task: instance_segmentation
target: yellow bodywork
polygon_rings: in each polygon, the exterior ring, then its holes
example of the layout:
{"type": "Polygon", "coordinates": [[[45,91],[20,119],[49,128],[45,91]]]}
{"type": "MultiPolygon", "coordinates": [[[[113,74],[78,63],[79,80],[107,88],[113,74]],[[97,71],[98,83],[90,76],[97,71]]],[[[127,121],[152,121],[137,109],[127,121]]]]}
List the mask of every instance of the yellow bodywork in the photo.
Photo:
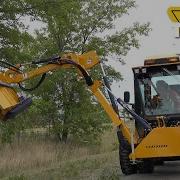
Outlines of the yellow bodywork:
{"type": "Polygon", "coordinates": [[[97,64],[99,63],[99,58],[96,52],[97,51],[90,51],[81,55],[75,54],[77,53],[71,53],[65,54],[64,53],[63,58],[73,59],[72,60],[76,62],[82,66],[86,69],[90,69],[91,68],[97,64]]]}
{"type": "Polygon", "coordinates": [[[17,105],[18,105],[20,101],[16,91],[12,88],[7,86],[11,84],[16,84],[35,77],[43,74],[50,71],[54,71],[59,69],[63,67],[64,68],[72,68],[72,65],[61,64],[61,59],[65,58],[69,58],[71,61],[79,64],[85,69],[89,69],[99,63],[99,59],[96,53],[96,51],[90,51],[90,52],[80,55],[73,53],[69,53],[60,58],[57,64],[49,64],[43,65],[40,67],[35,68],[27,72],[22,72],[24,73],[14,71],[12,70],[8,70],[0,72],[0,118],[3,119],[7,112],[17,105]],[[6,84],[5,86],[2,84],[6,84]]]}
{"type": "Polygon", "coordinates": [[[16,105],[17,101],[18,101],[18,97],[16,93],[13,89],[5,87],[0,87],[0,92],[1,96],[0,100],[1,108],[6,109],[15,105],[16,105]]]}
{"type": "MultiPolygon", "coordinates": [[[[49,64],[33,69],[27,72],[22,73],[18,73],[13,71],[0,72],[0,81],[4,82],[5,83],[19,83],[24,81],[35,77],[43,74],[50,71],[54,71],[59,69],[62,68],[62,65],[60,64],[49,64]]],[[[62,56],[62,60],[64,58],[70,59],[75,62],[79,64],[86,69],[89,69],[99,63],[99,58],[97,55],[96,51],[90,51],[90,52],[79,55],[75,53],[69,53],[62,56]]],[[[64,68],[72,68],[72,65],[63,65],[63,69],[64,68]]]]}
{"type": "MultiPolygon", "coordinates": [[[[136,159],[147,158],[168,157],[173,157],[180,156],[180,140],[179,142],[180,136],[180,127],[162,127],[160,128],[155,128],[144,138],[143,139],[135,149],[135,157],[136,159]]],[[[132,154],[130,154],[130,158],[132,158],[132,154]]]]}
{"type": "MultiPolygon", "coordinates": [[[[121,130],[123,134],[126,138],[129,143],[130,143],[131,140],[130,135],[131,137],[129,129],[127,127],[124,122],[117,114],[111,106],[103,94],[100,90],[99,88],[101,87],[101,82],[99,81],[94,81],[94,83],[90,88],[96,98],[108,115],[113,123],[117,126],[120,126],[121,128],[121,130]]],[[[137,143],[136,137],[135,139],[134,137],[134,142],[137,143]]]]}
{"type": "Polygon", "coordinates": [[[17,105],[19,103],[19,99],[17,94],[12,88],[4,87],[0,87],[0,118],[2,118],[9,110],[10,109],[17,105]]]}

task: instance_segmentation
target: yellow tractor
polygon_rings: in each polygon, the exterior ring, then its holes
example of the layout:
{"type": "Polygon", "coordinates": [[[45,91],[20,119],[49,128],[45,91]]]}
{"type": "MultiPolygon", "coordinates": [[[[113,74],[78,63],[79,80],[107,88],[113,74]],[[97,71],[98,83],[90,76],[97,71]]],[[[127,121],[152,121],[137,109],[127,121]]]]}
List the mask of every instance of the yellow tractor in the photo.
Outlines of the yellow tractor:
{"type": "Polygon", "coordinates": [[[126,175],[138,172],[143,173],[152,173],[154,165],[165,160],[176,160],[180,158],[180,142],[175,140],[180,139],[179,123],[180,119],[178,103],[179,102],[180,68],[180,62],[178,56],[156,58],[149,59],[145,61],[145,65],[141,67],[137,67],[133,68],[134,76],[134,81],[135,103],[132,108],[128,105],[129,99],[129,92],[124,92],[124,100],[115,97],[111,91],[102,65],[102,69],[104,74],[104,81],[93,80],[87,71],[89,69],[100,63],[99,58],[94,50],[93,51],[80,55],[73,53],[66,54],[61,57],[57,57],[43,60],[36,61],[26,64],[13,65],[3,61],[0,62],[1,67],[6,67],[0,71],[0,118],[4,121],[12,118],[32,104],[32,100],[21,95],[14,86],[19,85],[20,90],[32,90],[38,87],[44,80],[47,72],[58,70],[62,68],[77,68],[78,72],[83,76],[87,85],[109,116],[111,120],[117,127],[117,133],[120,144],[119,147],[120,163],[122,171],[126,175]],[[128,112],[135,123],[133,132],[120,117],[117,106],[117,102],[128,112]],[[37,76],[42,76],[37,85],[31,89],[26,89],[21,83],[37,76]],[[103,85],[107,90],[110,96],[111,104],[104,96],[100,89],[103,85]],[[167,95],[162,93],[158,88],[159,82],[167,85],[163,90],[171,93],[167,95]],[[28,66],[28,71],[25,71],[25,66],[28,66]],[[33,65],[37,65],[36,69],[33,65]],[[33,64],[32,68],[29,67],[33,64]]]}
{"type": "MultiPolygon", "coordinates": [[[[165,161],[180,160],[180,143],[178,140],[180,137],[180,71],[180,63],[179,56],[174,55],[174,56],[159,57],[155,57],[149,58],[144,61],[144,66],[136,67],[133,68],[134,80],[134,95],[135,103],[132,105],[135,112],[139,117],[135,119],[135,131],[133,135],[134,139],[130,141],[128,141],[126,136],[119,129],[118,133],[118,137],[120,144],[120,162],[123,174],[132,174],[137,172],[142,173],[152,173],[155,165],[161,164],[165,161]],[[140,119],[143,118],[144,120],[140,119]]],[[[127,103],[129,102],[130,94],[129,92],[124,92],[124,99],[127,103]]]]}

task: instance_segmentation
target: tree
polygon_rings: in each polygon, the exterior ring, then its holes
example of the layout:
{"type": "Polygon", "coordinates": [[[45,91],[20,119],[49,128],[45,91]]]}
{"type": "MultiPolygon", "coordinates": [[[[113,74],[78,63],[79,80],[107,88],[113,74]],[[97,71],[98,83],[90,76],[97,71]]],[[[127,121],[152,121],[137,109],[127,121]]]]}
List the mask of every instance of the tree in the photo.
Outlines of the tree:
{"type": "MultiPolygon", "coordinates": [[[[20,0],[1,0],[0,3],[0,60],[7,61],[13,63],[21,62],[22,60],[26,59],[30,59],[28,54],[24,51],[21,50],[30,43],[27,42],[32,42],[32,37],[25,31],[27,30],[25,26],[21,21],[21,17],[25,16],[28,12],[26,8],[26,4],[24,1],[20,0]]],[[[6,123],[2,122],[0,124],[0,133],[1,141],[4,142],[11,142],[11,137],[17,133],[18,131],[22,130],[26,127],[28,127],[28,121],[25,121],[23,117],[25,115],[22,115],[22,116],[18,118],[19,120],[18,121],[6,123]]]]}
{"type": "Polygon", "coordinates": [[[26,16],[24,15],[28,14],[28,9],[26,8],[26,4],[24,1],[20,0],[1,0],[0,7],[0,56],[1,60],[6,60],[13,63],[22,61],[22,60],[26,59],[30,59],[29,55],[27,53],[23,52],[22,51],[22,47],[23,48],[33,39],[32,36],[27,33],[27,29],[21,20],[21,17],[26,16]]]}
{"type": "MultiPolygon", "coordinates": [[[[57,53],[61,54],[64,52],[72,51],[80,53],[91,50],[96,50],[103,60],[107,59],[108,55],[113,54],[117,55],[120,57],[125,56],[132,47],[139,48],[138,37],[142,35],[148,35],[149,28],[149,24],[142,24],[136,23],[129,28],[109,34],[105,33],[115,28],[114,21],[128,12],[128,10],[135,7],[135,1],[131,0],[91,0],[87,1],[83,0],[68,0],[26,0],[24,5],[26,10],[28,9],[31,16],[33,15],[33,20],[38,19],[47,25],[46,28],[41,29],[41,31],[36,31],[36,37],[32,42],[25,46],[21,47],[21,52],[23,52],[34,58],[39,56],[48,57],[57,53]]],[[[94,101],[87,90],[79,83],[77,83],[76,72],[69,72],[69,73],[61,71],[52,75],[49,81],[44,83],[44,88],[35,92],[36,97],[40,96],[49,101],[54,102],[55,110],[58,115],[59,112],[59,118],[54,117],[50,120],[54,126],[53,127],[56,132],[60,133],[60,138],[66,140],[69,133],[79,137],[85,134],[95,134],[91,137],[98,137],[98,132],[101,133],[103,121],[98,117],[106,118],[103,110],[96,110],[100,108],[94,101]],[[75,109],[79,109],[80,113],[75,113],[75,109]]],[[[107,67],[107,71],[111,79],[118,79],[115,77],[120,77],[120,74],[114,71],[112,67],[107,67]]],[[[99,77],[101,74],[100,68],[98,67],[91,73],[95,76],[99,77]]],[[[15,27],[15,29],[19,29],[20,27],[15,27]]]]}
{"type": "Polygon", "coordinates": [[[38,33],[39,43],[44,42],[46,46],[41,48],[47,47],[47,42],[49,43],[48,47],[54,47],[52,52],[52,48],[48,49],[47,55],[49,55],[48,52],[51,53],[70,51],[82,53],[90,49],[96,49],[99,55],[107,56],[110,52],[111,53],[121,56],[125,56],[132,47],[139,48],[138,36],[147,35],[150,29],[149,27],[149,23],[140,25],[139,23],[135,23],[129,28],[124,28],[123,30],[112,33],[109,35],[105,32],[116,28],[114,23],[116,19],[122,17],[123,15],[128,13],[128,10],[135,7],[135,1],[131,0],[92,0],[86,1],[82,0],[74,1],[72,0],[68,2],[64,0],[54,1],[48,1],[40,0],[42,4],[41,5],[38,12],[36,11],[38,17],[40,16],[43,22],[47,24],[47,28],[43,28],[43,33],[38,33]]]}
{"type": "MultiPolygon", "coordinates": [[[[120,57],[126,56],[128,52],[132,47],[139,48],[138,37],[143,35],[147,36],[150,29],[148,23],[140,25],[139,23],[134,23],[131,27],[109,34],[104,32],[115,29],[115,20],[128,13],[128,10],[135,7],[135,1],[131,0],[92,0],[86,1],[82,0],[72,1],[60,0],[56,1],[38,0],[40,1],[29,0],[30,7],[35,7],[34,12],[37,19],[43,21],[47,26],[40,31],[36,31],[37,38],[34,44],[33,55],[43,54],[46,57],[57,53],[61,54],[70,51],[81,53],[91,50],[96,50],[102,59],[106,60],[108,55],[113,54],[117,55],[120,57]]],[[[53,123],[56,124],[55,128],[58,132],[61,132],[61,137],[65,137],[65,141],[68,133],[77,134],[74,132],[83,131],[87,131],[87,127],[97,123],[97,118],[95,118],[93,122],[93,117],[99,116],[99,112],[93,110],[98,105],[91,102],[92,97],[76,82],[77,80],[73,72],[61,72],[53,76],[53,95],[47,91],[43,94],[44,98],[49,97],[55,101],[62,113],[60,117],[62,123],[61,124],[58,130],[56,129],[58,126],[53,119],[53,123]],[[82,122],[78,121],[82,118],[83,111],[86,113],[82,122]],[[81,114],[74,111],[77,107],[80,108],[81,114]],[[83,124],[86,120],[87,119],[88,124],[84,125],[83,124]],[[82,101],[78,98],[82,96],[82,101]],[[74,129],[76,126],[76,131],[74,129]]],[[[111,67],[107,67],[108,72],[114,72],[110,74],[113,75],[111,79],[115,78],[116,76],[120,77],[120,74],[116,73],[111,67]]],[[[101,74],[100,68],[96,68],[95,74],[101,74]]],[[[42,91],[45,92],[44,89],[37,94],[42,96],[42,91]]],[[[98,128],[102,127],[102,123],[96,130],[98,133],[98,128]]],[[[105,112],[99,111],[103,114],[105,112]]]]}

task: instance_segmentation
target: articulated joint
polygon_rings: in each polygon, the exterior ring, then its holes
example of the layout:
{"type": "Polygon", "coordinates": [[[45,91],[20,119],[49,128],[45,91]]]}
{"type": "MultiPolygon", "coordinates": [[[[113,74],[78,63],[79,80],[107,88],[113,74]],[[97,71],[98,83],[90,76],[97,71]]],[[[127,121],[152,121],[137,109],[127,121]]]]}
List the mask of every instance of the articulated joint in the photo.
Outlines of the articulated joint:
{"type": "Polygon", "coordinates": [[[94,94],[99,88],[100,87],[102,86],[102,82],[98,80],[95,80],[93,84],[91,86],[91,90],[94,94]]]}
{"type": "Polygon", "coordinates": [[[91,77],[89,76],[84,76],[85,80],[86,80],[86,84],[89,86],[92,86],[94,83],[91,77]]]}

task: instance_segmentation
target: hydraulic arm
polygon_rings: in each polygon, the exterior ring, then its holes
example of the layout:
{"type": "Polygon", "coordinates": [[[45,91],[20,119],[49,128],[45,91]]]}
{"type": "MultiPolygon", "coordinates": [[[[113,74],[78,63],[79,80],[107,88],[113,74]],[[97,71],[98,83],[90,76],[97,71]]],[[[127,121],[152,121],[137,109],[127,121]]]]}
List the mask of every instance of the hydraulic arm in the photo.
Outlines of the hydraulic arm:
{"type": "MultiPolygon", "coordinates": [[[[86,82],[90,89],[111,119],[118,127],[120,127],[123,134],[130,143],[130,134],[129,130],[124,123],[119,117],[112,107],[103,94],[100,89],[102,82],[97,80],[93,81],[91,77],[88,73],[87,70],[91,68],[100,62],[98,57],[95,51],[91,51],[82,55],[78,55],[73,53],[66,54],[61,57],[57,57],[46,60],[34,61],[27,65],[36,64],[41,65],[40,67],[34,68],[27,72],[21,71],[21,66],[25,66],[27,64],[16,65],[16,66],[9,64],[5,63],[6,67],[8,66],[8,70],[0,72],[0,116],[3,121],[14,116],[20,112],[28,107],[32,102],[30,98],[26,98],[19,96],[17,92],[13,86],[19,83],[20,89],[24,88],[21,83],[26,80],[34,78],[34,77],[42,75],[42,77],[39,84],[43,81],[47,72],[60,70],[58,69],[63,68],[77,68],[78,70],[84,78],[86,82]]],[[[2,65],[5,62],[1,62],[2,65]]]]}
{"type": "MultiPolygon", "coordinates": [[[[120,143],[119,147],[120,163],[123,174],[132,174],[137,172],[148,173],[153,172],[154,162],[159,160],[163,161],[165,160],[180,159],[180,143],[171,140],[180,138],[179,125],[179,118],[178,114],[172,114],[172,111],[166,118],[166,114],[162,117],[163,109],[162,111],[163,106],[157,111],[151,107],[151,96],[154,92],[150,86],[154,87],[153,83],[149,83],[150,79],[157,79],[157,73],[163,81],[167,78],[168,82],[172,81],[174,83],[174,78],[179,75],[179,67],[180,65],[179,58],[175,57],[147,60],[145,66],[141,67],[134,67],[135,83],[135,107],[136,113],[121,99],[115,97],[111,91],[105,72],[103,72],[104,77],[103,78],[104,82],[92,79],[88,72],[89,69],[100,63],[99,59],[95,51],[93,51],[80,55],[73,53],[66,54],[61,57],[56,57],[32,62],[27,64],[13,65],[6,62],[0,61],[0,66],[5,67],[5,69],[0,71],[0,119],[4,120],[4,121],[15,116],[32,104],[32,100],[21,95],[17,90],[16,85],[19,85],[19,88],[26,91],[32,90],[38,87],[44,80],[46,76],[46,73],[60,70],[62,68],[68,69],[70,68],[74,68],[78,70],[78,74],[83,77],[88,87],[109,116],[111,120],[118,128],[118,138],[120,143]],[[131,116],[135,121],[134,131],[129,129],[125,123],[120,117],[118,112],[117,103],[119,103],[131,116]],[[37,85],[29,89],[25,87],[22,83],[37,76],[42,76],[37,84],[37,85]],[[103,84],[108,92],[111,101],[111,105],[101,91],[101,87],[103,84]],[[157,63],[164,63],[164,67],[162,70],[162,64],[155,64],[157,60],[157,63]],[[27,71],[23,67],[28,65],[27,71]],[[138,95],[141,91],[142,95],[138,95]],[[145,104],[141,102],[145,100],[145,104]]],[[[171,87],[175,90],[179,90],[179,83],[177,84],[172,84],[171,87]]],[[[169,112],[167,108],[166,112],[169,112]]]]}

